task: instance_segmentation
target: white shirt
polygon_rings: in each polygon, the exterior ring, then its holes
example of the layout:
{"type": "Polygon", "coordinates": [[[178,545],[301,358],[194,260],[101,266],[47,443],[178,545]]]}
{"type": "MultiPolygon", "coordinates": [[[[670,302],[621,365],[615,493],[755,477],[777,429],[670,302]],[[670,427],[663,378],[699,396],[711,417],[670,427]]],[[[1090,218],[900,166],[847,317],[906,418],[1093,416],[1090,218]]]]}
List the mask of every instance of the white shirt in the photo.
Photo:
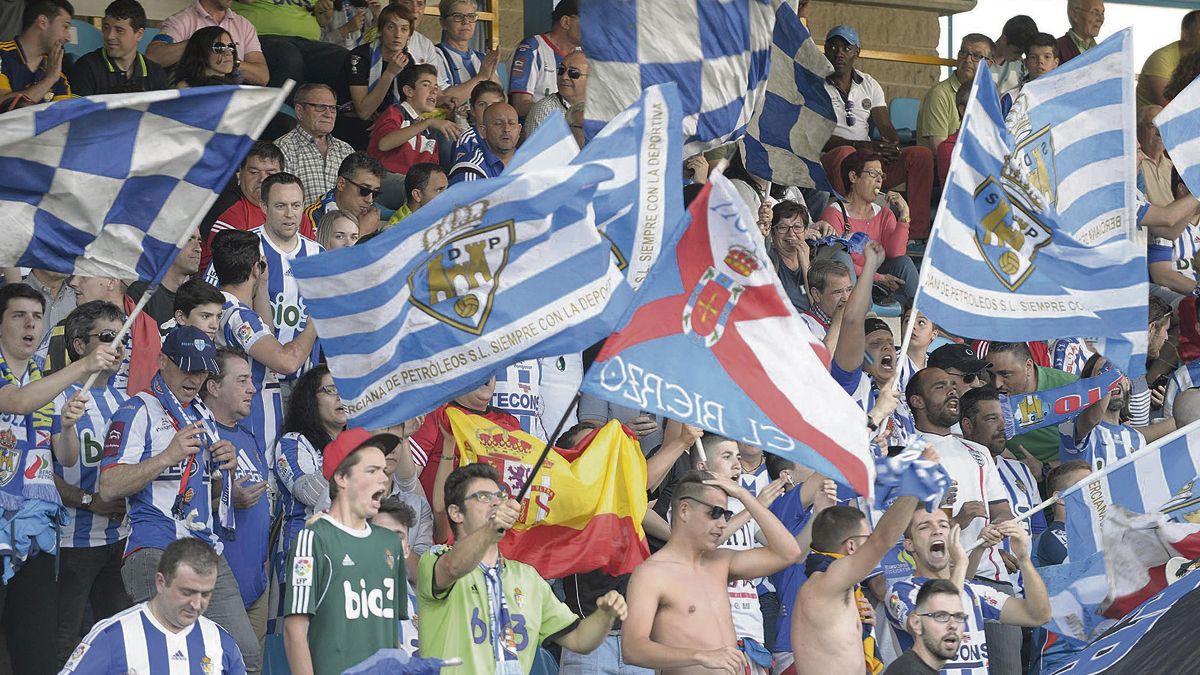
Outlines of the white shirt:
{"type": "MultiPolygon", "coordinates": [[[[740,579],[729,582],[727,588],[735,632],[739,638],[751,638],[763,645],[765,633],[757,589],[758,579],[740,579]]],[[[752,517],[723,544],[719,548],[741,551],[749,550],[763,546],[756,540],[761,528],[752,517]]],[[[744,506],[738,499],[730,498],[727,507],[736,514],[744,510],[744,506]]]]}
{"type": "MultiPolygon", "coordinates": [[[[582,382],[584,371],[582,353],[574,353],[555,357],[543,357],[538,359],[541,369],[541,393],[543,406],[541,415],[543,424],[548,426],[547,433],[551,432],[567,408],[582,382]]],[[[578,411],[576,407],[565,421],[562,428],[564,432],[577,424],[578,411]]]]}
{"type": "Polygon", "coordinates": [[[833,133],[835,137],[856,141],[870,141],[870,132],[869,123],[871,111],[877,107],[886,107],[887,101],[882,88],[874,78],[865,73],[855,70],[852,74],[849,93],[844,100],[841,91],[827,80],[824,84],[833,105],[837,126],[833,133]],[[853,118],[854,125],[847,124],[849,118],[853,118]]]}
{"type": "MultiPolygon", "coordinates": [[[[953,481],[957,481],[957,495],[953,509],[953,515],[957,515],[966,502],[981,501],[986,509],[993,502],[1008,501],[1008,495],[1002,483],[994,461],[987,449],[973,442],[952,435],[944,436],[922,432],[919,437],[930,442],[940,458],[940,462],[953,481]]],[[[992,547],[981,558],[976,574],[987,579],[1009,583],[1008,574],[996,547],[992,547]]],[[[964,546],[969,546],[979,539],[979,534],[990,521],[987,517],[975,519],[961,530],[961,540],[964,546]]]]}
{"type": "Polygon", "coordinates": [[[518,419],[523,430],[543,441],[547,441],[547,432],[542,421],[543,402],[541,392],[541,368],[537,358],[513,363],[503,370],[496,373],[496,383],[491,402],[492,406],[509,413],[518,419]]]}

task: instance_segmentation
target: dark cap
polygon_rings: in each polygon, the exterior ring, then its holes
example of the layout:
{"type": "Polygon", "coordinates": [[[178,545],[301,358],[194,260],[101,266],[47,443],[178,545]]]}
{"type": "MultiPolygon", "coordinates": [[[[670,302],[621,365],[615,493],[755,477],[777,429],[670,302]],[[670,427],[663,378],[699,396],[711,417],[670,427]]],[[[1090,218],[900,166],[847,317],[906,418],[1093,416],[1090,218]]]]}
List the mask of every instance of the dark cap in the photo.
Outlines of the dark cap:
{"type": "Polygon", "coordinates": [[[216,376],[221,372],[216,357],[216,346],[206,333],[193,326],[178,326],[168,334],[161,345],[161,353],[184,372],[198,372],[205,371],[216,376]]]}
{"type": "Polygon", "coordinates": [[[944,369],[953,368],[965,373],[977,373],[991,366],[990,362],[979,359],[969,345],[952,343],[940,347],[930,354],[927,361],[928,367],[944,369]]]}
{"type": "Polygon", "coordinates": [[[891,333],[892,331],[891,327],[883,320],[876,317],[869,317],[865,319],[864,326],[864,335],[868,335],[879,330],[885,330],[891,333]]]}
{"type": "Polygon", "coordinates": [[[400,437],[389,433],[373,434],[362,428],[352,427],[344,430],[331,442],[323,449],[322,466],[322,473],[327,481],[331,481],[338,466],[350,455],[361,448],[369,446],[379,448],[385,455],[391,452],[400,442],[400,437]]]}
{"type": "Polygon", "coordinates": [[[839,25],[831,29],[827,34],[825,41],[827,43],[834,38],[840,38],[844,40],[849,44],[856,47],[861,47],[861,41],[857,32],[854,28],[848,25],[839,25]]]}

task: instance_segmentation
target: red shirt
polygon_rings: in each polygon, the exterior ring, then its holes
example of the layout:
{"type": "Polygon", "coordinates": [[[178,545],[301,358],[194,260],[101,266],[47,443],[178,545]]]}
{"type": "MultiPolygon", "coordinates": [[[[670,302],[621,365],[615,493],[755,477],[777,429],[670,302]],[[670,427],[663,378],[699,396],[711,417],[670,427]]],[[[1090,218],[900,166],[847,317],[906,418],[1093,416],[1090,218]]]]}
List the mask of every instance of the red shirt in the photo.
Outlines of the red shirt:
{"type": "MultiPolygon", "coordinates": [[[[214,223],[207,239],[202,242],[202,248],[200,268],[202,273],[209,268],[212,254],[212,240],[219,231],[233,229],[248,231],[265,224],[265,214],[262,209],[243,196],[218,217],[214,223]]],[[[315,225],[306,213],[302,218],[299,231],[301,235],[316,240],[315,225]]]]}
{"type": "MultiPolygon", "coordinates": [[[[419,465],[424,465],[420,472],[419,479],[431,506],[433,502],[433,486],[438,467],[442,459],[441,455],[443,438],[441,432],[442,427],[449,432],[450,424],[446,411],[447,406],[453,405],[463,411],[481,416],[495,423],[505,430],[514,431],[521,429],[520,421],[511,414],[490,406],[483,413],[452,402],[441,406],[432,413],[426,416],[422,425],[411,437],[427,456],[421,457],[414,448],[413,455],[414,462],[419,465]]],[[[456,457],[458,452],[456,447],[455,451],[456,457]]]]}
{"type": "Polygon", "coordinates": [[[387,170],[395,173],[406,174],[415,163],[439,163],[438,141],[434,133],[427,129],[418,134],[400,146],[387,151],[380,151],[379,146],[380,140],[388,134],[407,127],[421,119],[420,115],[407,102],[391,106],[375,121],[370,133],[367,154],[379,160],[387,170]]]}
{"type": "MultiPolygon", "coordinates": [[[[849,232],[864,232],[874,241],[878,242],[884,247],[886,258],[891,259],[906,255],[909,230],[909,223],[897,221],[893,211],[873,204],[874,214],[868,219],[849,217],[849,232]]],[[[845,232],[842,209],[836,203],[826,207],[820,218],[833,226],[836,232],[841,233],[845,232]]],[[[861,274],[865,259],[859,254],[851,254],[857,273],[861,274]]]]}
{"type": "Polygon", "coordinates": [[[953,151],[961,130],[952,134],[938,146],[936,153],[936,165],[940,184],[945,187],[953,151]]]}

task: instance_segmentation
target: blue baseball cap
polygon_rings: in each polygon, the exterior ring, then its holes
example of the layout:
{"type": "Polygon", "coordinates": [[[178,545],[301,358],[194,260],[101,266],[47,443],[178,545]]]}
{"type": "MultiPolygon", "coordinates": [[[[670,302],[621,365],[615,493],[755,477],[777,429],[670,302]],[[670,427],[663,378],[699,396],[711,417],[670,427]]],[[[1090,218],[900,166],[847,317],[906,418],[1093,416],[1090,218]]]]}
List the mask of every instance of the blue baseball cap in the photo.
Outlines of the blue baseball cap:
{"type": "Polygon", "coordinates": [[[857,31],[852,27],[848,25],[839,25],[830,30],[827,34],[824,42],[827,43],[834,37],[839,37],[846,41],[847,43],[856,47],[861,47],[861,42],[857,31]]]}
{"type": "Polygon", "coordinates": [[[163,341],[161,353],[169,358],[177,367],[186,372],[197,372],[206,371],[214,375],[220,374],[220,369],[216,357],[216,346],[204,332],[193,326],[179,326],[170,332],[163,341]]]}

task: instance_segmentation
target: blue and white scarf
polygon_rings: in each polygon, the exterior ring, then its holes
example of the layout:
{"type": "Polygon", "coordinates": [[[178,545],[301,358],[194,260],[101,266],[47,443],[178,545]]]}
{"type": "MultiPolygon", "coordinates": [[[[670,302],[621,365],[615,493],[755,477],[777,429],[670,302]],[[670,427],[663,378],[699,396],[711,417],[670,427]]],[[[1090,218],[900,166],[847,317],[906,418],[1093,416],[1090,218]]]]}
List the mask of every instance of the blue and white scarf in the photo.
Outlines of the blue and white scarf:
{"type": "Polygon", "coordinates": [[[490,567],[483,564],[479,564],[484,576],[489,600],[489,639],[493,648],[493,654],[496,661],[496,675],[520,675],[522,671],[517,653],[516,640],[503,588],[502,575],[504,560],[498,557],[496,564],[490,567]]]}
{"type": "MultiPolygon", "coordinates": [[[[203,422],[206,432],[198,435],[201,445],[201,452],[207,454],[217,433],[209,421],[198,410],[199,400],[190,403],[191,412],[181,405],[159,372],[155,374],[150,390],[162,406],[177,431],[197,421],[203,422]]],[[[222,489],[218,509],[217,535],[226,540],[235,540],[235,519],[232,496],[233,475],[226,468],[222,473],[222,489]]],[[[180,489],[171,512],[176,519],[184,520],[188,505],[191,501],[185,498],[190,478],[194,472],[208,470],[201,462],[197,462],[196,454],[188,456],[187,462],[180,480],[180,489]]]]}
{"type": "MultiPolygon", "coordinates": [[[[62,505],[61,498],[54,484],[51,445],[55,416],[55,407],[52,401],[30,414],[21,416],[12,415],[14,428],[0,431],[0,442],[4,447],[3,478],[0,482],[0,509],[13,510],[20,508],[26,499],[37,499],[55,505],[62,505]],[[18,424],[24,433],[16,433],[18,424]]],[[[14,374],[4,358],[0,355],[0,387],[9,385],[22,386],[23,378],[14,374]]],[[[31,357],[27,362],[28,382],[32,383],[42,378],[41,364],[37,357],[31,357]]]]}
{"type": "Polygon", "coordinates": [[[1063,422],[1073,418],[1089,405],[1097,404],[1107,391],[1118,382],[1122,375],[1116,368],[1110,368],[1093,377],[1076,381],[1054,389],[1024,394],[999,395],[1004,417],[1006,438],[1063,422]]]}

